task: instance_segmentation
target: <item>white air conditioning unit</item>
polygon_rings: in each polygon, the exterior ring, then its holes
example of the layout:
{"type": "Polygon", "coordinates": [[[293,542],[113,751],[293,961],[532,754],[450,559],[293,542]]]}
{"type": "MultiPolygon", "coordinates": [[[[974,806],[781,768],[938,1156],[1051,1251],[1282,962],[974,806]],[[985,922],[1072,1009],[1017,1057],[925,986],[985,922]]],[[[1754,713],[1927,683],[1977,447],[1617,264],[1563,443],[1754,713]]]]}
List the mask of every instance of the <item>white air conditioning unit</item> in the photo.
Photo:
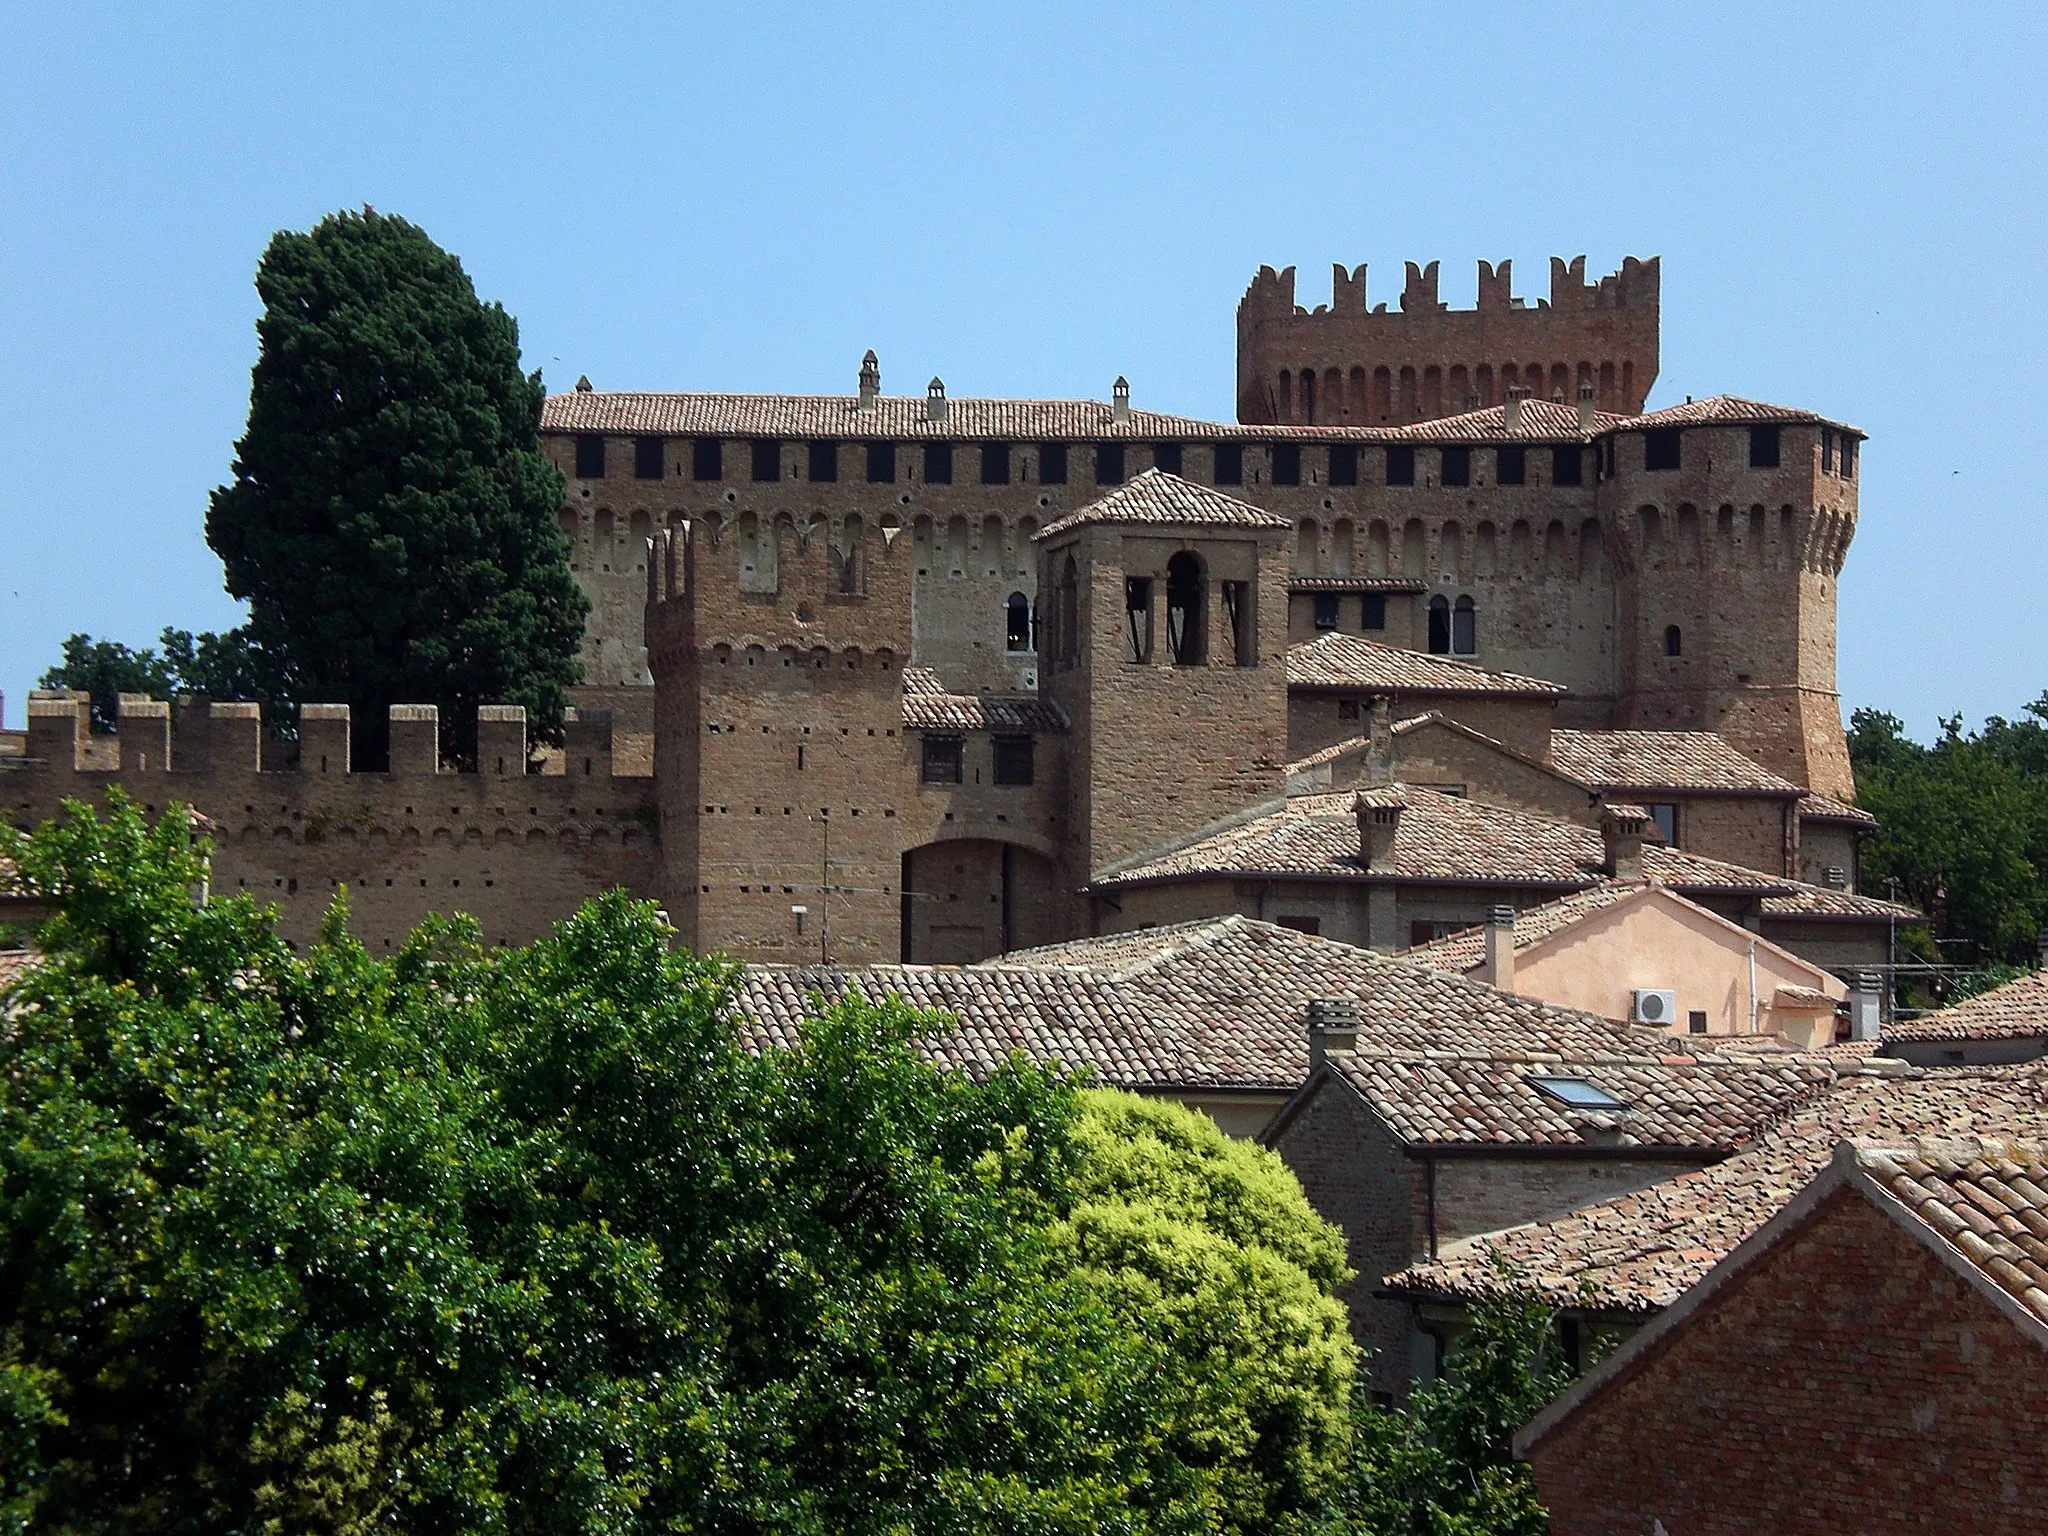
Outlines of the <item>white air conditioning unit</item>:
{"type": "Polygon", "coordinates": [[[1676,999],[1674,989],[1633,989],[1630,1013],[1631,1022],[1667,1027],[1676,1019],[1676,999]]]}

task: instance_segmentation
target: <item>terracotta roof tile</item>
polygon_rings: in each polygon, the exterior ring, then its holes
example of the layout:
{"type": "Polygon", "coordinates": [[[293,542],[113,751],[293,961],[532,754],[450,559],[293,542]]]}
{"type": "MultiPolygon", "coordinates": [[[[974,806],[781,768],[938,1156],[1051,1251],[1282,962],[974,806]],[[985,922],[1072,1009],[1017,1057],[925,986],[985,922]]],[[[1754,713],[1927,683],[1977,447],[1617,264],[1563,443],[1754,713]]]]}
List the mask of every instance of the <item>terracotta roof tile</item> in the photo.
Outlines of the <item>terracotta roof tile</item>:
{"type": "MultiPolygon", "coordinates": [[[[1505,426],[1505,407],[1498,405],[1399,427],[1382,429],[1389,438],[1419,441],[1494,441],[1510,443],[1532,441],[1586,441],[1589,435],[1582,426],[1576,403],[1562,403],[1530,396],[1521,402],[1516,431],[1510,435],[1505,426]]],[[[1597,411],[1594,432],[1603,432],[1631,424],[1636,418],[1597,411]]]]}
{"type": "Polygon", "coordinates": [[[1869,827],[1877,826],[1877,818],[1869,812],[1820,792],[1809,790],[1806,797],[1799,804],[1799,814],[1803,820],[1844,822],[1869,827]]]}
{"type": "Polygon", "coordinates": [[[1897,1020],[1886,1028],[1886,1038],[1893,1040],[1985,1040],[2025,1038],[2048,1035],[2048,970],[2036,970],[2005,984],[1919,1018],[1897,1020]]]}
{"type": "MultiPolygon", "coordinates": [[[[1518,953],[1596,913],[1628,899],[1648,887],[1648,882],[1608,879],[1585,889],[1515,913],[1514,942],[1518,953]]],[[[1476,925],[1403,952],[1403,958],[1460,974],[1483,963],[1485,951],[1485,925],[1476,925]]]]}
{"type": "Polygon", "coordinates": [[[1286,518],[1215,490],[1157,469],[1148,469],[1102,497],[1045,526],[1033,537],[1043,540],[1082,525],[1103,522],[1129,522],[1172,525],[1223,526],[1286,530],[1292,526],[1286,518]]]}
{"type": "Polygon", "coordinates": [[[1617,425],[1628,430],[1697,425],[1795,423],[1835,425],[1860,437],[1860,430],[1833,423],[1813,412],[1725,395],[1717,395],[1620,420],[1617,425]]]}
{"type": "Polygon", "coordinates": [[[932,668],[911,665],[903,669],[903,724],[906,729],[933,731],[995,730],[1061,733],[1069,729],[1066,717],[1057,704],[1034,697],[958,694],[947,691],[932,668]]]}
{"type": "Polygon", "coordinates": [[[1564,695],[1564,685],[1514,673],[1485,669],[1453,658],[1419,653],[1336,631],[1289,647],[1285,657],[1289,687],[1362,689],[1463,696],[1519,695],[1542,698],[1564,695]]]}
{"type": "Polygon", "coordinates": [[[1776,774],[1736,750],[1719,733],[1703,731],[1641,730],[1585,731],[1560,729],[1550,732],[1550,762],[1562,772],[1603,790],[1710,790],[1797,795],[1803,793],[1802,787],[1776,774]]]}
{"type": "Polygon", "coordinates": [[[1992,1138],[1967,1139],[1926,1137],[1895,1145],[1861,1138],[1853,1142],[1856,1165],[2000,1289],[2011,1295],[2043,1322],[2048,1322],[2048,1151],[2039,1140],[1992,1138]]]}

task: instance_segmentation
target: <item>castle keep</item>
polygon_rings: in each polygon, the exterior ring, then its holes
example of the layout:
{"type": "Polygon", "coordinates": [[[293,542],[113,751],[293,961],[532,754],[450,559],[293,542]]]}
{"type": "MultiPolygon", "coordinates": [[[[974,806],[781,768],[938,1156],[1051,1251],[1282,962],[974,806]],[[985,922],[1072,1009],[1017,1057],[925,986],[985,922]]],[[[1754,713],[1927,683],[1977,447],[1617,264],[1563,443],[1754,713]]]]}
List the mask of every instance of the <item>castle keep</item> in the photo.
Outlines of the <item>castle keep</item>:
{"type": "MultiPolygon", "coordinates": [[[[1582,261],[1553,263],[1550,299],[1531,308],[1511,294],[1509,265],[1483,266],[1476,310],[1444,309],[1434,267],[1411,268],[1398,314],[1367,305],[1364,270],[1338,271],[1333,305],[1309,313],[1293,303],[1293,273],[1261,269],[1239,307],[1238,422],[1209,422],[1139,409],[1120,379],[1109,401],[952,400],[936,378],[920,396],[885,395],[873,353],[844,397],[572,392],[547,400],[542,441],[568,486],[559,520],[591,604],[580,715],[548,773],[526,774],[523,721],[489,719],[481,774],[439,773],[428,719],[396,721],[391,775],[348,773],[345,722],[309,708],[294,768],[259,773],[257,725],[239,705],[184,710],[175,741],[162,704],[124,711],[118,767],[95,758],[76,699],[35,699],[25,756],[0,783],[0,805],[18,820],[50,813],[60,795],[119,779],[146,803],[190,800],[220,826],[216,883],[286,899],[288,931],[310,933],[336,881],[353,887],[358,928],[388,938],[431,907],[475,910],[493,939],[521,940],[614,883],[662,900],[685,943],[754,959],[955,962],[1129,925],[1126,873],[1283,803],[1291,781],[1376,750],[1377,772],[1495,801],[1515,774],[1543,779],[1538,809],[1590,827],[1623,787],[1553,752],[1588,733],[1713,733],[1755,783],[1691,783],[1679,769],[1628,789],[1680,846],[1852,902],[1856,811],[1834,680],[1836,580],[1856,522],[1859,432],[1814,413],[1721,396],[1642,414],[1658,365],[1658,264],[1634,260],[1589,286],[1582,261]],[[1426,716],[1476,736],[1407,731],[1426,716]]],[[[1421,876],[1403,886],[1417,922],[1477,921],[1489,900],[1481,876],[1423,911],[1421,876]]],[[[1251,869],[1185,897],[1251,910],[1251,869]]],[[[1209,914],[1175,910],[1153,883],[1144,922],[1209,914]]],[[[1411,937],[1398,913],[1375,941],[1397,948],[1411,937]]]]}

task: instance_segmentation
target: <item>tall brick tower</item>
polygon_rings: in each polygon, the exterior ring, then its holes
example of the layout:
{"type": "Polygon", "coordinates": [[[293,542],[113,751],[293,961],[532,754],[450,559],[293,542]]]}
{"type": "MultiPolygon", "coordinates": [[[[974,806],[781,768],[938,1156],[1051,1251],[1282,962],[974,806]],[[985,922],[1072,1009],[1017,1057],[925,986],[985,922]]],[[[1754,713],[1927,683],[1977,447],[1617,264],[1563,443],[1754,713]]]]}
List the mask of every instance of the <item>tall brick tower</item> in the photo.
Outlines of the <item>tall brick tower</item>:
{"type": "Polygon", "coordinates": [[[1039,535],[1043,691],[1072,721],[1068,776],[1068,876],[1078,883],[1119,861],[1283,793],[1287,743],[1287,520],[1212,489],[1152,469],[1108,496],[1048,525],[1039,535]]]}

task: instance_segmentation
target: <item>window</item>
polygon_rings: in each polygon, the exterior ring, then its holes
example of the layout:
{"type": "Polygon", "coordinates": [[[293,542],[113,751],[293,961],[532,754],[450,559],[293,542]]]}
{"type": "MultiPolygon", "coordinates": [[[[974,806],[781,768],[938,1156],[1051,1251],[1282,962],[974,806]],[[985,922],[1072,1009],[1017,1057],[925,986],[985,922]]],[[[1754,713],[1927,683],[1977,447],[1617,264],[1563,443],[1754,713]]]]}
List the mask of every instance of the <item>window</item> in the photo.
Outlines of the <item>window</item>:
{"type": "Polygon", "coordinates": [[[1644,467],[1646,471],[1675,471],[1681,467],[1681,434],[1677,428],[1648,430],[1644,436],[1644,467]]]}
{"type": "Polygon", "coordinates": [[[1687,1015],[1688,1027],[1688,1033],[1696,1035],[1704,1035],[1708,1033],[1708,1013],[1704,1010],[1689,1010],[1687,1015]]]}
{"type": "Polygon", "coordinates": [[[1410,947],[1420,946],[1448,936],[1473,924],[1419,919],[1410,922],[1410,947]]]}
{"type": "Polygon", "coordinates": [[[1041,444],[1039,456],[1039,482],[1045,485],[1063,485],[1068,483],[1068,448],[1066,444],[1049,442],[1041,444]]]}
{"type": "Polygon", "coordinates": [[[1646,805],[1666,847],[1677,847],[1678,806],[1671,803],[1654,803],[1646,805]]]}
{"type": "Polygon", "coordinates": [[[993,738],[994,782],[1000,786],[1031,786],[1034,781],[1034,738],[1029,735],[998,735],[993,738]]]}
{"type": "Polygon", "coordinates": [[[1664,644],[1665,654],[1669,657],[1679,657],[1682,653],[1682,634],[1679,626],[1673,625],[1666,628],[1664,636],[1664,644]]]}
{"type": "Polygon", "coordinates": [[[1289,443],[1276,443],[1271,446],[1271,479],[1273,484],[1291,486],[1300,484],[1300,445],[1289,443]]]}
{"type": "Polygon", "coordinates": [[[1167,569],[1167,625],[1170,657],[1175,665],[1189,666],[1202,664],[1205,649],[1204,575],[1199,558],[1183,550],[1171,557],[1167,569]]]}
{"type": "Polygon", "coordinates": [[[1310,936],[1320,936],[1320,919],[1314,916],[1300,915],[1278,915],[1275,920],[1277,926],[1310,936]]]}
{"type": "Polygon", "coordinates": [[[1336,715],[1339,720],[1357,720],[1361,717],[1360,701],[1356,699],[1339,699],[1336,705],[1336,715]]]}
{"type": "Polygon", "coordinates": [[[1150,578],[1126,578],[1126,662],[1148,663],[1152,656],[1151,582],[1150,578]]]}
{"type": "Polygon", "coordinates": [[[1451,642],[1451,653],[1456,656],[1470,657],[1476,655],[1476,606],[1473,598],[1469,596],[1459,596],[1452,608],[1451,642]]]}
{"type": "Polygon", "coordinates": [[[644,480],[659,480],[665,477],[665,440],[658,436],[642,436],[635,439],[635,477],[644,480]]]}
{"type": "Polygon", "coordinates": [[[1122,443],[1097,443],[1095,452],[1096,468],[1096,484],[1101,485],[1114,485],[1123,483],[1125,476],[1125,449],[1122,443]]]}
{"type": "Polygon", "coordinates": [[[1361,628],[1367,630],[1384,630],[1387,626],[1387,600],[1384,594],[1364,594],[1361,600],[1361,628]]]}
{"type": "Polygon", "coordinates": [[[866,444],[866,478],[869,483],[893,483],[896,478],[896,446],[893,442],[875,441],[866,444]]]}
{"type": "Polygon", "coordinates": [[[1330,485],[1352,486],[1357,484],[1358,466],[1358,451],[1354,445],[1336,445],[1329,449],[1329,481],[1330,485]]]}
{"type": "Polygon", "coordinates": [[[1532,1076],[1526,1080],[1543,1095],[1569,1108],[1617,1113],[1632,1113],[1632,1106],[1585,1078],[1573,1076],[1532,1076]]]}
{"type": "Polygon", "coordinates": [[[951,484],[953,480],[953,445],[949,442],[927,442],[924,446],[924,481],[929,484],[951,484]]]}
{"type": "Polygon", "coordinates": [[[1223,581],[1220,588],[1229,632],[1232,640],[1234,664],[1239,667],[1251,667],[1257,664],[1255,628],[1253,622],[1251,587],[1248,581],[1223,581]]]}
{"type": "Polygon", "coordinates": [[[1030,602],[1023,592],[1012,592],[1006,601],[1006,650],[1012,653],[1027,652],[1033,649],[1030,602]]]}
{"type": "Polygon", "coordinates": [[[1243,481],[1242,445],[1235,443],[1216,443],[1214,447],[1214,482],[1218,485],[1241,485],[1243,481]]]}
{"type": "Polygon", "coordinates": [[[755,439],[751,448],[751,479],[756,482],[775,482],[781,479],[781,441],[774,439],[755,439]]]}
{"type": "Polygon", "coordinates": [[[1072,665],[1077,656],[1078,646],[1078,572],[1076,560],[1070,555],[1065,561],[1057,596],[1057,654],[1063,664],[1072,665]]]}
{"type": "Polygon", "coordinates": [[[1011,483],[1011,453],[1009,443],[988,443],[981,448],[980,483],[987,485],[1001,485],[1011,483]]]}
{"type": "Polygon", "coordinates": [[[1753,468],[1776,468],[1780,466],[1780,428],[1775,425],[1760,425],[1749,428],[1749,466],[1753,468]]]}
{"type": "Polygon", "coordinates": [[[1153,448],[1154,462],[1156,468],[1160,471],[1178,476],[1183,473],[1183,446],[1178,443],[1156,443],[1153,448]]]}
{"type": "Polygon", "coordinates": [[[1520,486],[1526,482],[1526,449],[1521,446],[1503,446],[1496,451],[1496,484],[1504,486],[1520,486]]]}
{"type": "Polygon", "coordinates": [[[1441,484],[1448,486],[1466,486],[1470,484],[1470,472],[1471,454],[1469,448],[1461,446],[1449,446],[1442,449],[1442,467],[1441,484]]]}
{"type": "Polygon", "coordinates": [[[718,438],[700,438],[693,439],[692,450],[692,478],[698,481],[718,481],[723,479],[723,440],[718,438]]]}
{"type": "Polygon", "coordinates": [[[1451,611],[1448,599],[1439,595],[1431,598],[1428,607],[1427,648],[1430,654],[1442,655],[1449,654],[1451,645],[1451,611]]]}
{"type": "Polygon", "coordinates": [[[1560,446],[1553,449],[1551,483],[1556,486],[1578,486],[1582,484],[1582,470],[1583,452],[1578,446],[1560,446]]]}
{"type": "Polygon", "coordinates": [[[963,782],[964,740],[958,736],[940,736],[928,735],[923,739],[922,760],[922,782],[929,784],[959,784],[963,782]]]}
{"type": "Polygon", "coordinates": [[[601,479],[605,473],[605,438],[597,435],[578,435],[575,444],[576,477],[580,479],[601,479]]]}
{"type": "Polygon", "coordinates": [[[838,478],[838,443],[831,441],[812,441],[808,446],[808,479],[813,482],[836,482],[838,478]]]}
{"type": "Polygon", "coordinates": [[[1844,480],[1855,479],[1857,450],[1857,438],[1845,433],[1842,437],[1840,443],[1839,473],[1844,480]]]}
{"type": "Polygon", "coordinates": [[[1412,486],[1415,482],[1415,455],[1412,446],[1389,446],[1386,450],[1386,484],[1390,486],[1412,486]]]}
{"type": "Polygon", "coordinates": [[[1336,630],[1339,626],[1339,597],[1332,594],[1319,594],[1314,597],[1314,628],[1319,631],[1336,630]]]}

